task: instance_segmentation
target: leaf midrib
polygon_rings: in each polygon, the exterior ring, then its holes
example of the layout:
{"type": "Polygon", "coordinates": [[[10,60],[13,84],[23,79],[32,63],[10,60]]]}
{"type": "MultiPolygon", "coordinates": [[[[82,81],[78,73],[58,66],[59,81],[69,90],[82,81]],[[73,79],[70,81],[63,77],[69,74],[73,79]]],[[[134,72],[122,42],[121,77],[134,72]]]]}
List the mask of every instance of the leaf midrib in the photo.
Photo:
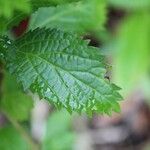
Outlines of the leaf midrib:
{"type": "Polygon", "coordinates": [[[58,69],[65,71],[63,72],[67,72],[67,74],[70,74],[74,79],[75,77],[75,80],[79,81],[84,84],[88,87],[92,89],[94,91],[98,93],[101,98],[101,94],[100,91],[99,91],[90,85],[83,81],[84,80],[79,79],[71,73],[63,68],[59,66],[57,66],[54,64],[39,56],[32,53],[25,53],[19,50],[17,50],[17,51],[26,55],[28,54],[34,57],[36,57],[40,59],[41,59],[47,63],[51,66],[55,68],[60,68],[58,69]]]}

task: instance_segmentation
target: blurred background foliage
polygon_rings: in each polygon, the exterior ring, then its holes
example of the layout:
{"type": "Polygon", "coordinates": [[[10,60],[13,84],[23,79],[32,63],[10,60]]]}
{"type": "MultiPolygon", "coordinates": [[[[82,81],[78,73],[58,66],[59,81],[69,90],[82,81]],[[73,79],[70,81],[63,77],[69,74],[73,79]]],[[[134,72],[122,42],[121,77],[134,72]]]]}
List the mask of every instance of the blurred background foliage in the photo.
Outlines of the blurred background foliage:
{"type": "Polygon", "coordinates": [[[46,127],[45,134],[43,140],[43,144],[42,149],[45,150],[51,149],[54,150],[69,150],[73,149],[73,144],[75,140],[75,134],[72,130],[71,132],[71,117],[67,112],[63,111],[58,111],[60,112],[56,112],[49,117],[47,122],[46,127]]]}
{"type": "MultiPolygon", "coordinates": [[[[37,117],[40,121],[44,122],[43,127],[37,125],[39,130],[44,127],[41,137],[34,143],[41,143],[40,149],[47,150],[69,150],[73,149],[82,150],[121,150],[126,147],[129,149],[150,150],[149,143],[143,146],[139,145],[140,142],[144,142],[149,139],[150,113],[148,104],[150,101],[150,57],[150,0],[71,0],[0,0],[0,34],[8,34],[15,38],[26,30],[38,27],[56,27],[66,31],[77,32],[86,39],[90,39],[90,45],[99,46],[102,52],[107,56],[108,60],[112,67],[108,68],[107,78],[114,81],[117,85],[121,87],[121,91],[126,101],[122,105],[122,113],[119,115],[114,115],[110,118],[99,116],[95,116],[91,119],[87,119],[85,116],[81,117],[72,117],[64,112],[63,111],[57,112],[52,108],[43,107],[37,105],[38,101],[33,95],[31,96],[35,99],[32,101],[30,96],[24,94],[17,85],[15,79],[5,73],[1,69],[0,76],[1,80],[4,79],[1,85],[6,85],[1,90],[1,95],[0,106],[1,110],[0,121],[0,149],[5,150],[27,150],[31,145],[35,148],[33,143],[29,146],[28,140],[20,134],[24,134],[24,130],[28,131],[32,133],[30,127],[38,122],[31,121],[36,115],[33,117],[33,106],[35,110],[36,108],[37,117]],[[43,111],[47,110],[46,115],[42,121],[38,114],[43,112],[43,111]],[[24,128],[18,131],[13,127],[18,126],[18,122],[22,124],[24,128]],[[114,141],[115,137],[119,137],[120,140],[114,141]],[[10,121],[14,126],[9,126],[10,121]],[[39,8],[44,6],[49,8],[39,8]],[[119,147],[115,147],[118,143],[119,147]],[[124,146],[120,147],[120,143],[124,146]],[[42,23],[46,20],[45,24],[42,23]],[[109,138],[111,134],[112,138],[109,138]],[[116,124],[118,125],[116,129],[116,124]]],[[[24,136],[30,139],[29,134],[24,136]]],[[[31,136],[37,136],[36,134],[31,136]]]]}

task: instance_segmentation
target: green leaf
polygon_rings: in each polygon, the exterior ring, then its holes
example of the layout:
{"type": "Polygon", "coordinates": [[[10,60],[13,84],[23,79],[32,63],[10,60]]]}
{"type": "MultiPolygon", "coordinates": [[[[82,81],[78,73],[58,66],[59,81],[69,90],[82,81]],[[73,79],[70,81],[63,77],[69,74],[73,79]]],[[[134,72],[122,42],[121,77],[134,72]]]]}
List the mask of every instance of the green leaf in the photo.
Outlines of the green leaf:
{"type": "MultiPolygon", "coordinates": [[[[6,30],[7,30],[14,26],[18,25],[21,20],[26,19],[29,15],[28,10],[27,12],[22,10],[23,11],[16,9],[14,10],[12,10],[11,15],[11,19],[10,17],[8,18],[4,18],[7,16],[1,16],[0,14],[0,34],[5,34],[6,30]]],[[[30,0],[28,3],[26,2],[29,6],[30,9],[31,7],[30,12],[38,11],[37,10],[38,8],[43,7],[55,6],[59,4],[63,4],[65,3],[79,1],[77,0],[37,0],[39,1],[35,0],[30,0]]],[[[17,3],[20,5],[22,5],[22,3],[17,3]]],[[[23,5],[22,7],[25,6],[27,5],[23,5]]]]}
{"type": "Polygon", "coordinates": [[[7,34],[7,30],[14,26],[18,25],[20,21],[24,19],[29,16],[29,14],[31,11],[31,7],[30,3],[26,0],[0,0],[0,34],[4,35],[7,34]]]}
{"type": "MultiPolygon", "coordinates": [[[[13,12],[11,13],[11,17],[7,17],[7,19],[5,16],[1,16],[0,14],[0,34],[7,34],[5,33],[9,28],[10,30],[13,26],[17,26],[20,22],[21,21],[24,19],[28,18],[29,17],[29,13],[25,11],[21,11],[20,9],[20,11],[15,9],[16,10],[12,10],[13,12]]],[[[52,0],[31,0],[28,2],[28,6],[29,5],[31,9],[30,8],[30,13],[35,11],[40,7],[44,7],[54,5],[52,1],[52,0]]],[[[17,3],[21,5],[23,4],[17,3]]]]}
{"type": "Polygon", "coordinates": [[[149,21],[150,16],[149,13],[148,13],[142,12],[144,13],[136,13],[125,20],[124,21],[120,28],[118,37],[116,40],[116,44],[113,49],[117,50],[116,54],[114,56],[114,66],[113,68],[115,83],[122,87],[124,95],[129,94],[129,92],[139,85],[142,80],[143,83],[143,78],[148,75],[150,64],[149,58],[150,54],[150,45],[149,41],[150,37],[150,19],[149,21]]]}
{"type": "Polygon", "coordinates": [[[9,115],[14,118],[18,120],[19,121],[24,121],[28,119],[29,117],[30,112],[33,106],[33,102],[31,98],[22,92],[18,86],[17,85],[16,81],[10,75],[6,74],[5,76],[4,84],[3,97],[0,104],[0,108],[9,115]]]}
{"type": "Polygon", "coordinates": [[[63,32],[58,30],[41,29],[37,29],[27,33],[22,37],[15,41],[13,45],[8,45],[9,53],[6,53],[6,61],[10,72],[16,75],[18,81],[22,83],[24,89],[30,88],[33,92],[37,92],[41,97],[46,99],[50,101],[59,107],[65,107],[69,111],[85,111],[105,113],[113,111],[119,111],[114,107],[113,103],[121,99],[121,97],[118,93],[118,88],[114,85],[110,83],[107,79],[104,79],[105,73],[106,72],[104,63],[103,58],[100,53],[98,49],[93,47],[87,46],[88,42],[83,40],[75,35],[63,32]]]}
{"type": "Polygon", "coordinates": [[[18,10],[23,12],[26,13],[30,12],[30,5],[27,0],[0,0],[0,16],[4,17],[9,18],[13,16],[15,10],[18,10]]]}
{"type": "Polygon", "coordinates": [[[27,144],[25,142],[18,132],[11,126],[6,126],[8,127],[0,128],[0,149],[3,150],[27,150],[28,148],[27,144]]]}
{"type": "Polygon", "coordinates": [[[34,29],[38,27],[43,28],[41,27],[52,28],[56,28],[67,31],[73,31],[81,33],[87,31],[94,30],[98,30],[103,28],[103,25],[106,19],[106,15],[105,2],[102,0],[85,0],[87,1],[80,2],[57,6],[58,7],[51,7],[39,8],[37,12],[34,13],[31,17],[29,28],[30,29],[34,29]]]}
{"type": "Polygon", "coordinates": [[[150,4],[150,0],[108,0],[111,4],[117,7],[125,8],[128,9],[132,10],[143,9],[148,8],[149,10],[150,4]]]}
{"type": "Polygon", "coordinates": [[[46,128],[44,137],[42,143],[42,150],[69,150],[73,149],[73,145],[75,141],[75,135],[72,130],[71,132],[70,126],[71,128],[71,119],[70,115],[63,111],[58,111],[60,112],[55,112],[50,116],[46,125],[46,128]]]}
{"type": "Polygon", "coordinates": [[[79,1],[80,0],[37,0],[39,1],[35,0],[30,0],[31,2],[32,7],[35,9],[36,8],[50,6],[51,5],[52,6],[53,5],[54,6],[63,4],[68,3],[79,1]]]}

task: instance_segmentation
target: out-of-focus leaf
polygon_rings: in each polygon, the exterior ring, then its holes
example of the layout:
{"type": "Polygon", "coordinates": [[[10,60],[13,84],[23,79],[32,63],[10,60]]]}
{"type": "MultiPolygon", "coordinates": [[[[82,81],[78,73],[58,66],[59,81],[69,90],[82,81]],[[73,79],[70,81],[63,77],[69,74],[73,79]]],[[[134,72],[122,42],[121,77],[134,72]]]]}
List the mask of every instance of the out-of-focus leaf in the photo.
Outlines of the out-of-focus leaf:
{"type": "Polygon", "coordinates": [[[29,117],[30,112],[33,106],[33,102],[31,98],[22,92],[19,87],[18,87],[16,82],[15,79],[10,76],[11,75],[6,74],[6,76],[4,82],[4,90],[3,97],[0,104],[1,109],[6,112],[12,117],[19,121],[23,121],[28,119],[29,117]]]}
{"type": "Polygon", "coordinates": [[[81,0],[37,0],[39,1],[35,0],[30,0],[31,4],[33,9],[36,9],[40,7],[46,7],[47,5],[47,8],[49,4],[49,6],[52,5],[50,6],[54,5],[54,6],[63,4],[68,3],[79,1],[81,0]]]}
{"type": "Polygon", "coordinates": [[[149,13],[138,13],[131,16],[124,21],[120,29],[120,33],[117,39],[116,44],[114,47],[117,51],[116,55],[114,57],[114,62],[113,71],[115,79],[115,83],[119,83],[117,84],[122,87],[122,88],[126,94],[138,84],[140,83],[140,82],[148,72],[148,70],[150,66],[150,57],[149,59],[150,53],[150,45],[149,41],[150,37],[150,17],[149,13]]]}
{"type": "MultiPolygon", "coordinates": [[[[20,21],[27,18],[28,16],[29,18],[29,13],[25,11],[23,11],[19,9],[15,9],[13,10],[12,8],[11,17],[7,18],[4,17],[6,16],[1,16],[0,14],[0,34],[5,34],[6,30],[7,30],[14,26],[18,25],[20,21]]],[[[30,12],[33,12],[37,10],[38,8],[43,7],[55,6],[61,4],[65,4],[65,3],[78,1],[80,0],[29,0],[27,4],[30,6],[30,12]]],[[[12,0],[6,0],[8,1],[15,2],[12,0]]],[[[1,1],[3,0],[0,0],[1,1]]]]}
{"type": "Polygon", "coordinates": [[[71,119],[70,115],[63,111],[59,111],[52,114],[53,115],[49,117],[46,127],[45,134],[43,141],[42,150],[71,150],[74,144],[75,136],[75,135],[71,129],[70,130],[71,123],[71,119]]]}
{"type": "Polygon", "coordinates": [[[142,80],[140,85],[140,89],[143,93],[145,97],[146,100],[148,100],[149,105],[150,103],[149,99],[150,101],[150,74],[146,74],[143,78],[143,80],[142,80]]]}
{"type": "Polygon", "coordinates": [[[2,33],[3,35],[6,30],[5,18],[4,20],[4,18],[0,18],[0,36],[2,33]]]}
{"type": "Polygon", "coordinates": [[[28,147],[26,143],[19,133],[11,126],[6,126],[8,127],[0,128],[0,150],[27,150],[28,148],[28,147]]]}
{"type": "Polygon", "coordinates": [[[12,17],[15,10],[17,10],[27,13],[30,11],[30,5],[28,1],[26,0],[0,0],[0,16],[2,16],[8,18],[12,17]]]}
{"type": "Polygon", "coordinates": [[[110,3],[111,4],[115,6],[121,8],[119,7],[132,10],[141,9],[145,9],[150,7],[150,0],[108,0],[110,3]]]}
{"type": "Polygon", "coordinates": [[[34,29],[38,27],[43,28],[41,27],[52,28],[56,28],[67,31],[75,31],[81,33],[87,31],[94,30],[98,30],[103,28],[103,25],[106,19],[106,15],[105,2],[104,0],[86,0],[86,1],[62,5],[55,7],[51,7],[39,8],[37,12],[34,13],[31,17],[29,28],[33,30],[34,29]]]}

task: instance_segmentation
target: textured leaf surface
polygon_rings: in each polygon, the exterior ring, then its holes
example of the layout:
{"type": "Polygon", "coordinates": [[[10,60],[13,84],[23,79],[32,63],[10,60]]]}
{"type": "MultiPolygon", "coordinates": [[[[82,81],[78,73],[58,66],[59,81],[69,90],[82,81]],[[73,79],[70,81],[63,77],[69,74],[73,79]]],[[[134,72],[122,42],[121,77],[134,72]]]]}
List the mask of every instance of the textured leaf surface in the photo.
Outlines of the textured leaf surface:
{"type": "Polygon", "coordinates": [[[71,116],[65,112],[63,111],[59,111],[54,113],[50,116],[46,125],[45,134],[42,143],[42,150],[72,150],[75,140],[75,135],[73,131],[71,129],[71,116]]]}
{"type": "Polygon", "coordinates": [[[8,127],[0,128],[0,149],[3,150],[27,150],[28,148],[28,147],[26,143],[19,133],[11,126],[6,126],[8,127]]]}
{"type": "Polygon", "coordinates": [[[17,85],[16,81],[11,77],[7,74],[6,75],[4,83],[4,90],[3,97],[0,104],[1,109],[6,112],[12,117],[19,121],[24,121],[28,119],[29,117],[29,115],[33,105],[33,102],[31,98],[22,92],[18,86],[17,85]]]}
{"type": "Polygon", "coordinates": [[[64,107],[69,111],[75,110],[79,112],[83,110],[90,113],[94,111],[104,113],[109,113],[112,111],[119,111],[119,106],[117,102],[121,98],[117,91],[119,88],[112,84],[108,80],[104,79],[105,72],[106,72],[104,63],[103,62],[103,58],[100,54],[98,49],[93,47],[87,46],[88,43],[79,38],[75,35],[56,30],[37,29],[26,34],[18,40],[14,42],[13,46],[9,45],[9,53],[6,53],[6,59],[10,72],[14,73],[25,89],[30,88],[33,92],[37,92],[41,97],[51,101],[57,106],[64,107]]]}
{"type": "Polygon", "coordinates": [[[29,27],[30,29],[34,29],[38,27],[54,28],[58,28],[66,31],[70,31],[83,32],[91,30],[102,29],[104,23],[106,18],[105,14],[106,16],[105,2],[102,0],[86,0],[86,1],[62,5],[55,7],[49,7],[41,8],[31,16],[31,19],[29,27]]]}

